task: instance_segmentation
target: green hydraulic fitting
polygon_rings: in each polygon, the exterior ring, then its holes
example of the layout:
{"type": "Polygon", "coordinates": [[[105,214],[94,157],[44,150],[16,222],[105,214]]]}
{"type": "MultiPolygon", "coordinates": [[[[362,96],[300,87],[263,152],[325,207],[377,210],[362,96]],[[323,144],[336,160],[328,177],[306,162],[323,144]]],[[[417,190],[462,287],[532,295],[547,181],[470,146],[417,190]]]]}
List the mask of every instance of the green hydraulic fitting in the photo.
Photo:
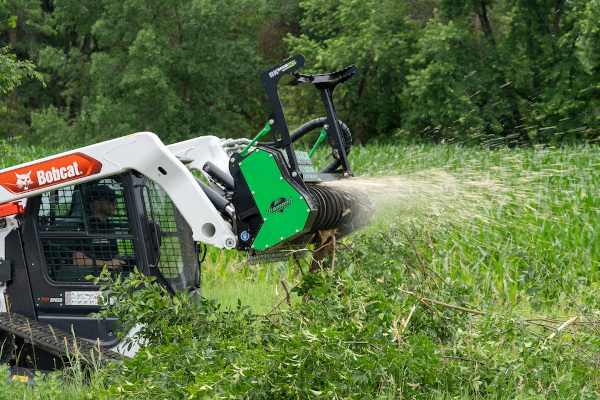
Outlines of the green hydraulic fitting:
{"type": "Polygon", "coordinates": [[[271,126],[272,122],[270,120],[254,139],[251,140],[251,141],[240,153],[241,156],[245,156],[250,147],[255,143],[262,137],[271,130],[271,126]]]}
{"type": "Polygon", "coordinates": [[[312,157],[318,146],[325,138],[327,134],[327,133],[325,130],[325,128],[322,128],[320,135],[312,149],[309,154],[309,157],[312,157]]]}

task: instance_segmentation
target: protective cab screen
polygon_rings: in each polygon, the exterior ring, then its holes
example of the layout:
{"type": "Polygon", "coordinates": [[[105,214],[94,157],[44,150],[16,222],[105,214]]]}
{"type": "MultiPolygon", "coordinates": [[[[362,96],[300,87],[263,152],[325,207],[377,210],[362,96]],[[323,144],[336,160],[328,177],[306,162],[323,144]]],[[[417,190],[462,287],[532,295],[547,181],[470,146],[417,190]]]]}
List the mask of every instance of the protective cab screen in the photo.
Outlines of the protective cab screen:
{"type": "Polygon", "coordinates": [[[192,230],[164,190],[156,182],[148,181],[148,190],[144,191],[143,199],[149,221],[159,238],[160,250],[158,256],[157,268],[173,290],[185,290],[200,284],[200,274],[199,261],[195,243],[192,238],[192,230]]]}
{"type": "Polygon", "coordinates": [[[133,246],[133,238],[125,204],[123,185],[116,179],[110,178],[55,190],[43,194],[38,214],[38,226],[49,278],[56,282],[90,282],[85,280],[86,275],[98,276],[104,267],[115,272],[128,272],[136,264],[133,246]]]}

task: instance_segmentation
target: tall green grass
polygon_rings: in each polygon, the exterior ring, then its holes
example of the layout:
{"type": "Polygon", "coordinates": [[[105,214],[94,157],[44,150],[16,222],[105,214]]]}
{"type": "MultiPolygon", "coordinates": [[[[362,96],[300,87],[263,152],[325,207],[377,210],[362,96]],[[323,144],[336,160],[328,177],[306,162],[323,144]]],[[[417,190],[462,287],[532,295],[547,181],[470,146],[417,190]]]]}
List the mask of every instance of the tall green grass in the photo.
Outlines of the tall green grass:
{"type": "Polygon", "coordinates": [[[203,264],[202,273],[202,295],[208,298],[218,299],[222,307],[236,308],[238,304],[238,300],[243,304],[252,306],[253,311],[259,313],[266,313],[272,310],[273,306],[285,295],[285,290],[291,288],[297,280],[297,271],[291,263],[282,262],[262,265],[246,265],[244,256],[234,251],[210,249],[203,264]]]}
{"type": "MultiPolygon", "coordinates": [[[[444,277],[468,285],[472,303],[487,306],[512,303],[518,300],[529,300],[524,304],[564,313],[568,297],[556,298],[556,292],[564,291],[590,306],[594,305],[599,277],[600,249],[599,229],[600,193],[600,148],[585,146],[551,149],[477,149],[454,146],[410,146],[372,145],[353,149],[350,157],[357,179],[342,184],[366,189],[378,207],[370,231],[401,230],[419,240],[430,238],[432,250],[427,256],[427,264],[444,277]]],[[[210,261],[203,273],[210,295],[232,304],[240,297],[249,304],[264,304],[266,299],[275,300],[273,287],[281,278],[291,283],[299,272],[297,267],[290,263],[248,268],[237,254],[230,254],[210,261]],[[254,282],[261,289],[253,293],[243,288],[247,282],[254,282]]],[[[324,158],[325,153],[317,153],[317,158],[324,158]]]]}

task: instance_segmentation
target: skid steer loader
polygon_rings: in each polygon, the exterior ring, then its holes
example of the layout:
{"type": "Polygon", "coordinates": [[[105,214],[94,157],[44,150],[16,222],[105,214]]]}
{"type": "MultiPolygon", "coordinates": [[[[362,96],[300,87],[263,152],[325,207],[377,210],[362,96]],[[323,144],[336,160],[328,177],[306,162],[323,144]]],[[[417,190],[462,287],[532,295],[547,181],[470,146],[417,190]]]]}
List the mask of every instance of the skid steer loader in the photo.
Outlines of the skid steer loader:
{"type": "Polygon", "coordinates": [[[260,74],[270,104],[271,114],[263,130],[252,140],[226,140],[211,136],[200,137],[166,146],[154,133],[143,132],[107,141],[0,170],[0,361],[14,366],[49,370],[65,366],[74,348],[85,355],[96,350],[101,361],[109,361],[130,353],[119,347],[116,321],[90,318],[89,314],[98,311],[99,287],[84,278],[89,275],[98,276],[103,268],[125,275],[134,268],[144,274],[154,276],[170,291],[199,291],[201,281],[200,259],[207,245],[247,252],[249,263],[269,262],[288,259],[293,251],[318,242],[324,232],[339,238],[364,226],[373,212],[368,195],[328,186],[323,182],[353,177],[348,160],[352,139],[348,127],[338,119],[332,97],[333,89],[356,74],[358,68],[354,65],[329,74],[307,75],[296,72],[304,63],[304,57],[299,54],[260,74]],[[278,93],[278,84],[314,88],[321,94],[327,117],[312,120],[290,134],[278,93]],[[318,142],[326,140],[331,148],[331,163],[317,172],[310,159],[314,152],[294,151],[293,143],[314,129],[321,130],[318,142]]]}

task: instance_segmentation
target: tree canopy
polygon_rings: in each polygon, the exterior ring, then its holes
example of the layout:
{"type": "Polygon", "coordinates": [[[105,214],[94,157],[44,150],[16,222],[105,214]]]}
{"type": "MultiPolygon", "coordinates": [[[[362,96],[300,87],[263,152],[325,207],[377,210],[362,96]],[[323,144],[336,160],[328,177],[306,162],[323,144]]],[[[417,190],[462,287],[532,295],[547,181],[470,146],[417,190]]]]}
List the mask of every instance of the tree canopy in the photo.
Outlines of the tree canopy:
{"type": "MultiPolygon", "coordinates": [[[[0,98],[0,137],[21,136],[28,142],[49,143],[67,139],[83,144],[145,130],[156,131],[167,143],[209,133],[223,137],[251,137],[260,130],[270,111],[258,76],[263,70],[298,52],[306,55],[305,73],[329,72],[354,63],[359,67],[358,77],[334,92],[339,114],[360,141],[375,139],[481,144],[530,145],[541,143],[594,142],[598,139],[600,106],[600,2],[581,0],[343,0],[175,0],[170,2],[129,0],[0,0],[0,92],[5,93],[0,98]],[[34,79],[34,63],[45,85],[34,79]]],[[[292,125],[310,117],[324,115],[313,95],[291,90],[282,96],[292,125]]]]}

